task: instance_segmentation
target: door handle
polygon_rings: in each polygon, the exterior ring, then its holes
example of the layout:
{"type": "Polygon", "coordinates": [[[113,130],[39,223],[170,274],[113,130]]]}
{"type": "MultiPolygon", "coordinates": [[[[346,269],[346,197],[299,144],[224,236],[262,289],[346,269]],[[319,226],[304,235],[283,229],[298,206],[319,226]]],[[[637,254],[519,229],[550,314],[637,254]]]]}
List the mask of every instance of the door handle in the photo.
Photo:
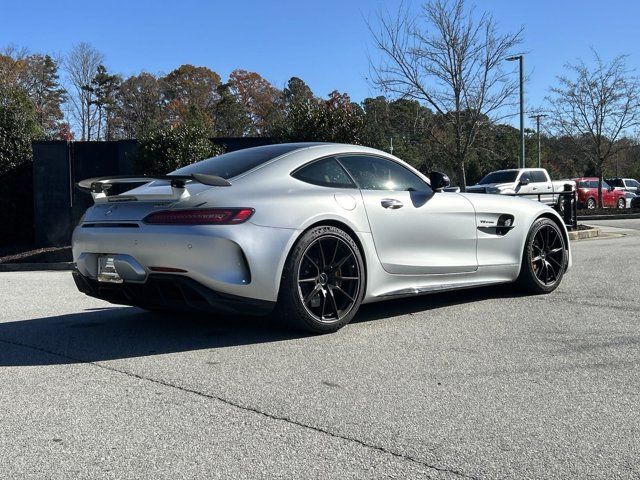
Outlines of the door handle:
{"type": "Polygon", "coordinates": [[[533,187],[532,190],[537,190],[537,187],[533,187]]]}
{"type": "Polygon", "coordinates": [[[403,204],[400,200],[395,199],[386,198],[381,200],[381,204],[384,208],[393,209],[397,209],[402,208],[403,204]]]}

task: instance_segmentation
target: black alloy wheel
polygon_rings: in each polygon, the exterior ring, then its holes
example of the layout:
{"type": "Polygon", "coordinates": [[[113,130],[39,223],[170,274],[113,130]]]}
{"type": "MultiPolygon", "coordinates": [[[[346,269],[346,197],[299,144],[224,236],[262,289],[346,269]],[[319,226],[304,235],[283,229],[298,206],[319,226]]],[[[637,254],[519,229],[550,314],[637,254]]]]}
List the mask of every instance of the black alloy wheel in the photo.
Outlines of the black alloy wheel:
{"type": "Polygon", "coordinates": [[[567,253],[565,240],[559,226],[553,221],[547,218],[542,218],[534,222],[528,235],[523,254],[523,258],[520,275],[518,280],[521,285],[533,293],[550,293],[559,285],[566,269],[567,261],[567,253]]]}
{"type": "Polygon", "coordinates": [[[275,314],[294,326],[307,331],[317,333],[327,333],[336,331],[349,322],[355,315],[364,296],[365,280],[364,262],[357,244],[345,231],[333,226],[318,226],[304,233],[292,250],[285,264],[275,314]]]}
{"type": "Polygon", "coordinates": [[[330,323],[338,321],[346,315],[356,303],[361,281],[356,254],[350,245],[338,236],[326,235],[317,239],[308,246],[299,265],[297,282],[299,299],[308,311],[317,321],[330,323]]]}

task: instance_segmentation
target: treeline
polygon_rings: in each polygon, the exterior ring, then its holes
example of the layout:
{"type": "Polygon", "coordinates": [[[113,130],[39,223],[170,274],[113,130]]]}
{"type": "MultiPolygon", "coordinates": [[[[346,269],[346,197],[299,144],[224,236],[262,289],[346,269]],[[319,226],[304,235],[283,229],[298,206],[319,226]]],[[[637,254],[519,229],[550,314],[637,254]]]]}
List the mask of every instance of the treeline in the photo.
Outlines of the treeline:
{"type": "MultiPolygon", "coordinates": [[[[108,69],[103,55],[87,44],[81,42],[62,58],[8,48],[0,55],[0,175],[30,160],[31,141],[36,139],[95,140],[139,139],[138,170],[148,173],[164,172],[220,152],[208,139],[212,137],[267,136],[277,141],[323,141],[361,144],[391,152],[425,171],[441,168],[459,181],[456,166],[442,146],[454,139],[447,112],[435,112],[416,99],[404,98],[392,99],[381,96],[354,103],[347,93],[335,91],[319,96],[301,78],[293,77],[280,89],[258,73],[237,69],[226,80],[206,66],[182,65],[165,75],[142,72],[127,78],[108,69]]],[[[466,182],[473,183],[489,171],[517,166],[519,138],[517,129],[476,114],[474,120],[479,126],[465,158],[466,182]]],[[[542,134],[542,162],[557,178],[596,173],[572,137],[542,134]]],[[[609,175],[638,175],[640,153],[631,140],[621,139],[631,146],[608,160],[604,168],[609,175]]],[[[533,130],[526,130],[527,163],[531,166],[537,165],[537,139],[533,130]]]]}

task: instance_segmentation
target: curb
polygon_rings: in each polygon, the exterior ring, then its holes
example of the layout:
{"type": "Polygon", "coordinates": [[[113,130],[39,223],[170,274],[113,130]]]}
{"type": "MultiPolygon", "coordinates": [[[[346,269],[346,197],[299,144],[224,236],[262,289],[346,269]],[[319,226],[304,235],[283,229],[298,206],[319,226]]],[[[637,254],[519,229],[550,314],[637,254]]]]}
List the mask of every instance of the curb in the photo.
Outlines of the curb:
{"type": "Polygon", "coordinates": [[[582,230],[572,231],[568,232],[569,240],[578,240],[592,238],[600,236],[600,229],[593,227],[586,230],[582,230]]]}
{"type": "Polygon", "coordinates": [[[57,262],[53,263],[0,263],[0,272],[10,272],[33,271],[69,271],[73,269],[73,262],[57,262]]]}
{"type": "Polygon", "coordinates": [[[578,216],[577,219],[580,220],[606,220],[629,219],[635,219],[640,218],[640,213],[635,213],[631,214],[623,214],[601,215],[594,215],[578,216]]]}

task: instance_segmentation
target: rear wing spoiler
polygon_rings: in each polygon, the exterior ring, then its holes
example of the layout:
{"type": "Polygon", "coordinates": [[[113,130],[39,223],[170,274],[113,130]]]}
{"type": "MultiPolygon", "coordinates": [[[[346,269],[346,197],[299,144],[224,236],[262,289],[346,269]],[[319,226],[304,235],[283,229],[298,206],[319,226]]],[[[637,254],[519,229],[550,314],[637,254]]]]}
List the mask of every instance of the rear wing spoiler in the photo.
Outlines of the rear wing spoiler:
{"type": "MultiPolygon", "coordinates": [[[[143,184],[155,181],[166,181],[171,184],[172,194],[168,196],[154,196],[153,200],[168,199],[178,199],[189,195],[185,189],[186,184],[194,182],[210,186],[225,187],[232,186],[229,181],[219,176],[197,173],[187,175],[168,175],[148,176],[144,175],[132,176],[121,176],[99,177],[84,179],[77,183],[77,187],[84,192],[90,193],[96,202],[108,200],[107,192],[114,185],[118,184],[137,183],[143,184]]],[[[137,200],[136,195],[125,198],[121,198],[121,200],[137,200]]],[[[152,200],[151,196],[144,195],[145,199],[152,200]]],[[[114,195],[114,200],[107,201],[117,201],[114,195]]]]}

